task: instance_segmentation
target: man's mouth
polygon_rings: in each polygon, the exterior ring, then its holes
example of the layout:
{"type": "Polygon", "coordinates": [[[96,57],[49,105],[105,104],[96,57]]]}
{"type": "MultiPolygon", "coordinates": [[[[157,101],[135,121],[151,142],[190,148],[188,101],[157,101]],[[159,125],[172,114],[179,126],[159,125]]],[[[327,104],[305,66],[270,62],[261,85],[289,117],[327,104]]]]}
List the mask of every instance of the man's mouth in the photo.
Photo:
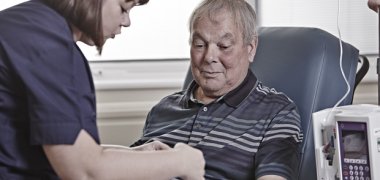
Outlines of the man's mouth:
{"type": "Polygon", "coordinates": [[[212,78],[213,78],[219,75],[220,72],[205,71],[201,72],[203,73],[205,77],[212,78]]]}

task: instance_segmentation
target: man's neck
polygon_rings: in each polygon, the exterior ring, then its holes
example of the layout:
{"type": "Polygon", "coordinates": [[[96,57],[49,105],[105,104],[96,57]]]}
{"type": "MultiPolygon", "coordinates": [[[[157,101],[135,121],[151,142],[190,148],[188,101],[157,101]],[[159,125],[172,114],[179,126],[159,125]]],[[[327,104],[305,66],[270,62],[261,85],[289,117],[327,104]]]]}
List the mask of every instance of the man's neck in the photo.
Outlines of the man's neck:
{"type": "Polygon", "coordinates": [[[207,104],[208,104],[218,99],[220,97],[210,97],[206,95],[205,95],[201,87],[199,86],[198,86],[193,93],[194,94],[194,98],[207,104]]]}

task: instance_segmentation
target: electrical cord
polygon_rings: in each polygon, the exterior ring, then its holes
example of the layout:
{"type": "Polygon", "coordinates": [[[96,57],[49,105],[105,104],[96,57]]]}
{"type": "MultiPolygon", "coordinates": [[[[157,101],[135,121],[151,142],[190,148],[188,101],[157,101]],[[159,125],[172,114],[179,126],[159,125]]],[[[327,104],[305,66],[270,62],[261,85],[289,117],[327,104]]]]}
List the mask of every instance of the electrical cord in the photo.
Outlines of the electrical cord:
{"type": "MultiPolygon", "coordinates": [[[[337,28],[339,37],[340,53],[339,61],[340,65],[340,70],[343,77],[345,81],[347,86],[347,90],[343,97],[335,104],[333,108],[331,108],[327,116],[325,121],[327,121],[328,122],[326,125],[333,124],[333,128],[332,128],[334,132],[335,126],[334,122],[330,122],[329,123],[329,119],[331,114],[335,109],[348,95],[351,89],[347,79],[344,73],[343,68],[342,60],[343,52],[342,42],[340,30],[339,26],[340,10],[340,0],[338,0],[338,7],[337,24],[337,28]]],[[[332,150],[335,149],[335,148],[333,144],[335,144],[334,141],[336,137],[334,137],[336,133],[332,132],[333,135],[331,137],[330,143],[330,151],[328,153],[330,156],[329,164],[332,165],[333,165],[334,153],[335,150],[332,150]]],[[[337,172],[335,174],[335,179],[337,176],[337,174],[339,170],[337,170],[337,172]]]]}
{"type": "Polygon", "coordinates": [[[344,73],[342,65],[342,59],[343,53],[342,42],[340,30],[339,26],[340,10],[340,0],[338,0],[338,8],[337,23],[337,27],[339,39],[340,49],[340,60],[339,58],[340,66],[340,70],[343,77],[347,86],[347,90],[343,97],[339,100],[329,112],[326,118],[327,122],[331,114],[334,110],[348,95],[351,89],[348,81],[344,73]]]}

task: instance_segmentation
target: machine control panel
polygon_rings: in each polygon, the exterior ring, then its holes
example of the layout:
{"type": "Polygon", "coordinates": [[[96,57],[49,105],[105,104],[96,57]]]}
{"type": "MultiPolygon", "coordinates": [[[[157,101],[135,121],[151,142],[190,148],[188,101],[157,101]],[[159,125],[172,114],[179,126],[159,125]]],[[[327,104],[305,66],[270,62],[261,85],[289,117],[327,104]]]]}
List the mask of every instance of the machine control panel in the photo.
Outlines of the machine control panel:
{"type": "Polygon", "coordinates": [[[369,161],[368,137],[367,130],[367,124],[363,122],[338,122],[337,132],[336,136],[338,136],[339,142],[341,162],[342,174],[342,180],[370,180],[371,174],[371,169],[369,161]]]}

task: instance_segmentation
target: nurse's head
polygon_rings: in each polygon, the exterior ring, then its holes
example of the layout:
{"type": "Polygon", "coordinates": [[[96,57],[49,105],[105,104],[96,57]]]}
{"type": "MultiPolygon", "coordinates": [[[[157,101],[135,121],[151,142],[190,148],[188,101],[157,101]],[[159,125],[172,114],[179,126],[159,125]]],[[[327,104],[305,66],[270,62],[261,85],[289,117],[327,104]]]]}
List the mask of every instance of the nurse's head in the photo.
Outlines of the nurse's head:
{"type": "Polygon", "coordinates": [[[121,27],[129,27],[131,23],[129,15],[130,11],[134,6],[146,4],[150,0],[43,0],[47,5],[54,9],[66,19],[70,25],[75,41],[81,41],[92,46],[94,45],[98,47],[100,54],[103,46],[107,39],[112,38],[121,33],[121,27]]]}

